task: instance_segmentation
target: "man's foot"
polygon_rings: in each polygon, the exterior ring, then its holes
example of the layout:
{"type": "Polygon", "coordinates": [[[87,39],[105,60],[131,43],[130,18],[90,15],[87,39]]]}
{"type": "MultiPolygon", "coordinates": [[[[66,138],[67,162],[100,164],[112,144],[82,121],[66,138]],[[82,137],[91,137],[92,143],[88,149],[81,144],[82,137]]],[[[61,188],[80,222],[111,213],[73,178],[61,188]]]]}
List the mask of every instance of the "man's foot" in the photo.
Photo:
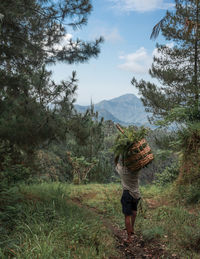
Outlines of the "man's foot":
{"type": "MultiPolygon", "coordinates": [[[[134,231],[133,232],[132,230],[131,235],[134,235],[134,231]]],[[[126,228],[125,228],[122,230],[126,230],[126,228]]]]}
{"type": "Polygon", "coordinates": [[[127,239],[124,240],[125,245],[126,244],[128,244],[132,243],[133,239],[134,238],[132,234],[130,235],[128,235],[127,239]]]}

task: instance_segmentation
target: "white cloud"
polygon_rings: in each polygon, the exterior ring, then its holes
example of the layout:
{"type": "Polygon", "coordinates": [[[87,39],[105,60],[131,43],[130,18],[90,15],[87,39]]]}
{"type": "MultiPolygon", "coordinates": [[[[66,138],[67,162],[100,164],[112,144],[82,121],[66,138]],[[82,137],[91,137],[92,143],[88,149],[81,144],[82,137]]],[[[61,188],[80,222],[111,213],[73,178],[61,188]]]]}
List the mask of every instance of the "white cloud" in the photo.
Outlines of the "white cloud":
{"type": "MultiPolygon", "coordinates": [[[[152,53],[152,56],[156,56],[158,58],[162,58],[162,53],[157,50],[159,49],[155,48],[152,53]]],[[[174,44],[172,41],[171,43],[167,43],[166,46],[166,47],[171,48],[175,47],[174,46],[174,44]]],[[[165,55],[165,60],[167,58],[165,55]]]]}
{"type": "MultiPolygon", "coordinates": [[[[70,42],[70,41],[72,38],[73,37],[72,34],[67,33],[62,39],[59,43],[54,44],[53,46],[55,50],[62,50],[65,45],[66,48],[70,48],[71,47],[70,42]]],[[[44,42],[44,50],[48,51],[48,50],[52,48],[49,48],[47,45],[46,47],[47,42],[48,41],[44,42]]]]}
{"type": "MultiPolygon", "coordinates": [[[[119,68],[123,70],[130,71],[136,74],[146,74],[151,67],[151,65],[153,62],[153,57],[155,56],[159,58],[162,58],[162,54],[160,52],[159,53],[157,48],[156,48],[151,52],[153,53],[148,53],[146,49],[143,47],[142,47],[135,51],[135,52],[124,55],[119,56],[120,59],[124,61],[124,63],[118,66],[119,68]]],[[[167,43],[165,47],[172,48],[174,47],[174,43],[167,43]]]]}
{"type": "Polygon", "coordinates": [[[92,34],[92,38],[99,37],[99,35],[103,36],[105,40],[105,41],[113,43],[115,43],[119,42],[123,40],[117,28],[112,28],[100,27],[96,27],[95,29],[95,33],[92,34]]]}
{"type": "Polygon", "coordinates": [[[61,50],[65,45],[65,47],[69,47],[70,41],[72,38],[72,34],[67,33],[63,38],[59,44],[55,44],[55,47],[59,50],[61,50]]]}
{"type": "Polygon", "coordinates": [[[122,11],[132,11],[143,12],[152,11],[158,9],[168,9],[173,7],[175,5],[171,3],[170,4],[169,0],[130,0],[108,0],[113,3],[113,7],[116,8],[120,9],[122,11]]]}
{"type": "Polygon", "coordinates": [[[112,43],[121,41],[122,39],[122,37],[121,37],[117,28],[115,28],[109,31],[110,30],[108,30],[103,33],[105,34],[102,34],[104,37],[106,41],[112,42],[112,43]]]}
{"type": "Polygon", "coordinates": [[[124,60],[124,63],[120,65],[119,64],[119,68],[125,70],[130,71],[137,74],[142,74],[147,73],[149,68],[150,68],[152,61],[152,54],[149,55],[144,47],[142,47],[135,52],[125,55],[118,57],[123,60],[124,60]]]}

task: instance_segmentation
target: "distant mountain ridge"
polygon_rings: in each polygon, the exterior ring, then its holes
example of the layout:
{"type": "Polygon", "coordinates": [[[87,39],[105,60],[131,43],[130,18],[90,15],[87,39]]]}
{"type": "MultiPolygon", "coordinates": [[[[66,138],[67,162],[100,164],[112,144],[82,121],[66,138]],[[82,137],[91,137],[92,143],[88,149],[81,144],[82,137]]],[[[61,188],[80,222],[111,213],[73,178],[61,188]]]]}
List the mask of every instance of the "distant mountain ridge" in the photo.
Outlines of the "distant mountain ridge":
{"type": "MultiPolygon", "coordinates": [[[[149,124],[146,112],[142,102],[138,97],[133,94],[126,94],[115,98],[114,98],[110,100],[104,100],[96,104],[94,104],[94,111],[98,111],[99,117],[104,117],[104,120],[111,120],[116,123],[119,123],[123,125],[134,125],[132,124],[139,126],[144,125],[149,126],[149,124]]],[[[87,106],[75,105],[75,109],[79,112],[83,113],[84,112],[91,106],[89,105],[87,106]]]]}

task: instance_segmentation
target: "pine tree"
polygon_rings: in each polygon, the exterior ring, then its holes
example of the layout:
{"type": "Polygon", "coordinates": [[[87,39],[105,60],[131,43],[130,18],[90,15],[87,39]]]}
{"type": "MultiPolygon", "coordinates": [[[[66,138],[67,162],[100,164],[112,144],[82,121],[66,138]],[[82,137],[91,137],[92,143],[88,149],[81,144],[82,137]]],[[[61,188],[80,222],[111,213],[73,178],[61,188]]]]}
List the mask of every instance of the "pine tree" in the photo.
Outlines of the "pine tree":
{"type": "Polygon", "coordinates": [[[1,24],[0,31],[0,141],[9,141],[10,145],[15,145],[25,153],[32,154],[36,148],[46,144],[53,139],[63,139],[67,130],[67,125],[73,108],[74,96],[77,85],[77,81],[75,71],[69,80],[56,84],[51,78],[51,72],[47,69],[47,65],[57,62],[65,62],[69,64],[86,62],[90,57],[97,57],[100,50],[99,47],[102,41],[101,37],[93,42],[85,42],[79,39],[73,41],[71,40],[62,47],[62,41],[67,35],[70,26],[74,29],[79,28],[87,23],[87,18],[92,9],[91,0],[52,0],[48,1],[44,0],[5,0],[0,3],[1,24]]]}
{"type": "MultiPolygon", "coordinates": [[[[173,42],[172,46],[160,44],[157,44],[157,51],[158,53],[154,58],[152,66],[150,70],[150,75],[154,78],[158,79],[159,85],[142,80],[138,83],[133,77],[132,84],[138,88],[147,111],[152,112],[153,116],[149,120],[154,121],[162,118],[168,115],[173,110],[184,108],[187,116],[179,116],[181,121],[199,119],[199,114],[200,102],[199,98],[200,94],[200,61],[199,57],[200,51],[200,0],[176,0],[175,11],[167,11],[166,15],[159,24],[162,33],[166,40],[173,42]]],[[[176,120],[177,116],[171,116],[171,121],[176,120]]]]}
{"type": "Polygon", "coordinates": [[[158,53],[155,57],[150,71],[150,75],[158,80],[160,84],[159,86],[153,83],[143,81],[137,82],[134,77],[132,82],[139,90],[142,95],[142,99],[147,111],[152,112],[153,116],[149,119],[153,122],[157,120],[165,126],[176,121],[178,128],[178,138],[175,144],[176,148],[181,152],[181,164],[178,182],[182,184],[199,184],[200,162],[199,151],[200,153],[200,57],[200,0],[176,0],[175,11],[171,12],[167,11],[166,16],[154,27],[153,34],[156,36],[160,29],[166,40],[173,42],[173,46],[161,45],[157,44],[157,49],[158,53]]]}
{"type": "Polygon", "coordinates": [[[75,145],[74,145],[69,149],[72,149],[74,154],[74,155],[79,156],[84,155],[86,159],[90,162],[94,159],[92,158],[97,158],[101,149],[102,149],[103,145],[104,138],[103,125],[103,118],[100,119],[98,116],[98,112],[94,112],[94,107],[92,104],[91,106],[84,114],[78,113],[74,114],[69,124],[69,127],[73,135],[72,137],[75,141],[75,145]]]}

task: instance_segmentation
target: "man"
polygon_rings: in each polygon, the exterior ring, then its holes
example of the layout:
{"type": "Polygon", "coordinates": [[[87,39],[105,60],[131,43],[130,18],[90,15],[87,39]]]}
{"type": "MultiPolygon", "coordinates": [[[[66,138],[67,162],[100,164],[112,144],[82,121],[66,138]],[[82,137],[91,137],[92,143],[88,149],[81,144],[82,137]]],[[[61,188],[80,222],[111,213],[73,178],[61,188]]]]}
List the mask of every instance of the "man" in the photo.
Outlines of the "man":
{"type": "Polygon", "coordinates": [[[122,163],[118,162],[121,160],[119,160],[116,165],[116,170],[120,176],[123,190],[122,198],[121,196],[122,211],[125,216],[125,225],[127,233],[128,239],[127,237],[127,242],[131,242],[131,238],[134,233],[134,225],[137,213],[137,206],[140,199],[139,182],[139,171],[134,172],[130,172],[127,167],[123,166],[122,163]]]}

